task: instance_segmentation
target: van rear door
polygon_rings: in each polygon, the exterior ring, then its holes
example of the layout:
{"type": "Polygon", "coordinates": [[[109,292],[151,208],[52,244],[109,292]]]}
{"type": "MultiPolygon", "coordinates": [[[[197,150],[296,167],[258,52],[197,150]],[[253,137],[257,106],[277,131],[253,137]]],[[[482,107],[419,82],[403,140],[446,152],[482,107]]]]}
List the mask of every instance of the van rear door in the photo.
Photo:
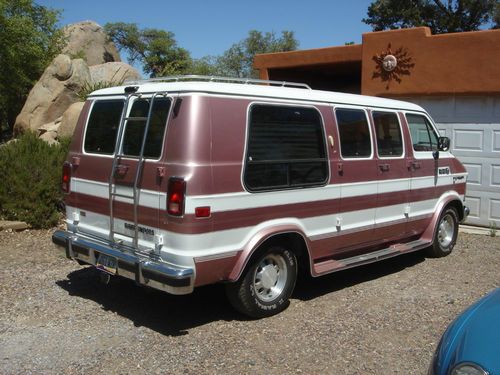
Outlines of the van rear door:
{"type": "Polygon", "coordinates": [[[163,195],[160,191],[159,164],[162,154],[164,135],[171,101],[168,97],[154,95],[150,97],[136,96],[132,97],[129,103],[121,137],[121,144],[117,145],[118,150],[110,174],[110,228],[114,239],[123,239],[120,235],[132,240],[134,247],[138,247],[150,249],[154,246],[155,239],[158,235],[160,202],[163,195]]]}
{"type": "Polygon", "coordinates": [[[77,198],[74,208],[79,220],[77,230],[109,240],[111,225],[115,233],[114,238],[133,245],[137,221],[138,243],[140,248],[154,248],[155,235],[159,224],[160,201],[165,201],[166,193],[161,192],[157,172],[163,151],[163,142],[171,101],[168,97],[155,98],[144,150],[144,159],[139,158],[141,145],[146,122],[138,119],[146,116],[151,98],[135,96],[129,100],[128,108],[124,108],[126,102],[123,97],[99,98],[93,102],[84,132],[79,164],[74,170],[72,180],[77,198]],[[119,135],[119,128],[122,116],[126,116],[129,120],[124,119],[122,139],[116,152],[116,140],[119,135]],[[136,191],[134,200],[134,184],[136,191]]]}

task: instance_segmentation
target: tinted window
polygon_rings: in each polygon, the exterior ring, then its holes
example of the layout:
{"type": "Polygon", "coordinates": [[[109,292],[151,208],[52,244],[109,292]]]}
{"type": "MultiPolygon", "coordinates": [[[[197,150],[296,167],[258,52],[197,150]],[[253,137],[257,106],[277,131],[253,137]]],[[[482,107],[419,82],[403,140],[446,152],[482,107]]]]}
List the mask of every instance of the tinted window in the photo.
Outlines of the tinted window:
{"type": "Polygon", "coordinates": [[[403,156],[403,147],[401,131],[397,114],[386,112],[372,112],[375,127],[377,143],[378,155],[387,157],[396,156],[403,156]]]}
{"type": "MultiPolygon", "coordinates": [[[[170,106],[170,100],[166,98],[158,98],[154,100],[153,106],[152,115],[146,140],[144,152],[144,157],[155,158],[159,158],[161,154],[164,133],[170,106]]],[[[140,152],[146,121],[140,120],[129,120],[127,122],[123,138],[122,151],[124,155],[139,156],[140,152]]],[[[129,117],[148,117],[150,99],[140,99],[133,102],[129,117]]]]}
{"type": "Polygon", "coordinates": [[[411,114],[407,114],[406,116],[409,127],[413,145],[413,149],[416,151],[433,151],[437,150],[438,138],[432,126],[428,120],[424,116],[411,114]]]}
{"type": "Polygon", "coordinates": [[[371,142],[368,122],[364,111],[353,109],[337,109],[335,112],[339,131],[341,147],[341,155],[345,158],[359,158],[370,157],[372,152],[371,147],[371,142]]]}
{"type": "Polygon", "coordinates": [[[96,101],[93,105],[86,130],[84,148],[85,152],[103,154],[113,154],[115,146],[117,130],[119,126],[122,111],[124,103],[122,100],[108,100],[104,101],[96,101]]]}
{"type": "Polygon", "coordinates": [[[326,183],[328,166],[325,148],[322,122],[319,114],[315,109],[307,108],[261,105],[256,105],[251,108],[244,182],[249,190],[264,190],[316,185],[326,183]]]}

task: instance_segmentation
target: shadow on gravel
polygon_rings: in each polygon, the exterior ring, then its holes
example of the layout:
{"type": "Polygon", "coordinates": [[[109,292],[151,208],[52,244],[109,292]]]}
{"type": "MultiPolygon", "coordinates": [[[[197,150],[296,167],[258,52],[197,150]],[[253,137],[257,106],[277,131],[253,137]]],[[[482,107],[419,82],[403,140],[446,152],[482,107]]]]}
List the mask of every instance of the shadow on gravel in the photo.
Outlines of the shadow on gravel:
{"type": "Polygon", "coordinates": [[[426,259],[424,252],[418,251],[374,263],[337,272],[317,278],[313,278],[309,276],[302,276],[298,282],[292,297],[301,300],[310,300],[332,292],[338,291],[349,287],[399,272],[408,267],[412,267],[426,259]]]}
{"type": "Polygon", "coordinates": [[[66,280],[57,280],[56,284],[71,295],[91,300],[101,305],[104,310],[114,312],[132,321],[136,327],[143,326],[149,328],[164,335],[177,336],[188,334],[189,329],[215,321],[245,320],[245,318],[233,310],[226,298],[223,285],[215,285],[197,288],[191,295],[176,296],[152,289],[138,286],[132,281],[125,279],[113,278],[107,286],[99,281],[100,271],[92,267],[88,267],[69,273],[66,280]]]}
{"type": "MultiPolygon", "coordinates": [[[[91,300],[101,305],[104,310],[114,312],[132,321],[135,326],[144,326],[165,335],[175,336],[186,335],[189,329],[215,321],[245,320],[245,317],[235,311],[230,305],[226,298],[223,285],[214,285],[197,288],[191,295],[176,296],[151,289],[138,286],[133,282],[126,279],[114,278],[107,286],[99,282],[100,271],[92,267],[88,267],[69,273],[66,280],[60,280],[55,283],[73,296],[91,300]]],[[[395,273],[424,261],[425,257],[421,252],[417,252],[380,262],[335,273],[318,278],[302,277],[298,282],[292,298],[303,300],[310,300],[323,295],[395,273]]]]}

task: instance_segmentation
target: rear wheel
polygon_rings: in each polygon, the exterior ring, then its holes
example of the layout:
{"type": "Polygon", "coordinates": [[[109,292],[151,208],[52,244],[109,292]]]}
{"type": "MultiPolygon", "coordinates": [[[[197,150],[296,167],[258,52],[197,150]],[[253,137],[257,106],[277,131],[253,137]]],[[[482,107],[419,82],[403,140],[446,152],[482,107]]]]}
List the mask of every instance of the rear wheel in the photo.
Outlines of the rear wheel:
{"type": "Polygon", "coordinates": [[[442,257],[450,254],[456,242],[458,233],[458,215],[456,209],[452,207],[448,207],[442,212],[435,230],[433,241],[433,245],[428,250],[428,255],[435,257],[442,257]]]}
{"type": "Polygon", "coordinates": [[[246,315],[253,318],[261,318],[274,315],[284,310],[288,305],[288,301],[293,291],[297,276],[297,260],[294,253],[279,246],[272,246],[259,256],[254,259],[246,269],[244,273],[237,282],[226,285],[226,292],[230,302],[237,310],[246,315]]]}

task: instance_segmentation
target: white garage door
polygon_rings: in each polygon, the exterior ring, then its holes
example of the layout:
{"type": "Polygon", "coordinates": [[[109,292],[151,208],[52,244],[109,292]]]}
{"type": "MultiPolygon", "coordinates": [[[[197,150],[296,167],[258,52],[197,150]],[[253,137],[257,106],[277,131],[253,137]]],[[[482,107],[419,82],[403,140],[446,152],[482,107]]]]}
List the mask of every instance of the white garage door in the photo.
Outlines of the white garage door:
{"type": "Polygon", "coordinates": [[[452,152],[465,166],[469,174],[467,186],[466,203],[470,208],[471,212],[466,224],[500,228],[500,96],[478,97],[449,97],[406,98],[406,100],[414,102],[425,108],[431,115],[437,124],[441,134],[450,138],[452,152]]]}

